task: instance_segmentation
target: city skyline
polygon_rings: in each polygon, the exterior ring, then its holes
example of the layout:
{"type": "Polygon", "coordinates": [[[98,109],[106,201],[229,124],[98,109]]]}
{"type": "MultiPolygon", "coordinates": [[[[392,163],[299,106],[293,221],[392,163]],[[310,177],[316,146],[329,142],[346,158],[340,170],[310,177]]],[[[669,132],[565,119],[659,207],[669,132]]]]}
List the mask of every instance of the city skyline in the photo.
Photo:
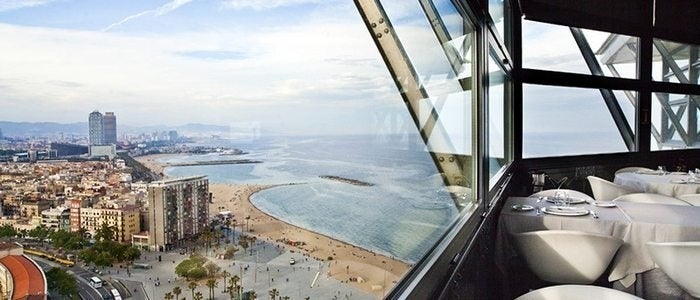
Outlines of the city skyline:
{"type": "Polygon", "coordinates": [[[121,124],[140,126],[198,123],[225,125],[236,122],[258,122],[266,130],[285,133],[370,133],[388,117],[399,115],[404,121],[409,120],[400,97],[353,3],[345,1],[294,0],[286,1],[192,1],[188,0],[131,2],[111,1],[97,5],[88,1],[0,1],[0,35],[6,42],[1,45],[0,104],[11,105],[13,110],[0,112],[0,120],[68,123],[83,119],[86,109],[98,107],[119,112],[121,124]]]}

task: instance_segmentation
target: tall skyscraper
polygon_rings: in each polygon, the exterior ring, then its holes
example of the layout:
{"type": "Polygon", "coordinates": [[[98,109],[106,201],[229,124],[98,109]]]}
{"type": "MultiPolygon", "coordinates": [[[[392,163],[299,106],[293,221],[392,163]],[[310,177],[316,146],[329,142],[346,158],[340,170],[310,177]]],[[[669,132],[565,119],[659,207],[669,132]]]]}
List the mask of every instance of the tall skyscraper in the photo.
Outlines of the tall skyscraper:
{"type": "Polygon", "coordinates": [[[147,188],[148,208],[149,247],[153,250],[168,250],[180,246],[185,241],[195,238],[209,223],[209,206],[210,196],[207,176],[192,176],[194,177],[177,178],[151,182],[147,188]]]}
{"type": "Polygon", "coordinates": [[[117,144],[117,130],[116,115],[112,112],[106,112],[103,118],[104,142],[106,144],[117,144]]]}
{"type": "Polygon", "coordinates": [[[96,110],[89,114],[89,145],[105,145],[104,132],[104,116],[98,111],[96,110]]]}
{"type": "Polygon", "coordinates": [[[3,139],[2,129],[0,127],[0,140],[3,139]]]}

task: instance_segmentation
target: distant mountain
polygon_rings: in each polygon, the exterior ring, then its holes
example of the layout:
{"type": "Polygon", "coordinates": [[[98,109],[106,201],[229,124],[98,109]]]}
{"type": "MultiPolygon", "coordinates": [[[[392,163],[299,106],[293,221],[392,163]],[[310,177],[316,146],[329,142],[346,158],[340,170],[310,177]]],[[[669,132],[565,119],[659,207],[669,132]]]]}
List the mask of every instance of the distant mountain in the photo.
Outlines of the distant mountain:
{"type": "MultiPolygon", "coordinates": [[[[53,122],[16,122],[0,121],[0,128],[4,136],[11,137],[28,137],[32,136],[39,137],[57,136],[61,134],[66,135],[88,136],[88,126],[87,122],[70,123],[66,124],[53,122]]],[[[195,134],[218,134],[230,132],[231,128],[228,126],[193,123],[175,126],[156,125],[150,126],[139,126],[121,125],[118,121],[118,134],[129,133],[134,134],[160,132],[172,130],[176,130],[180,135],[195,134]]]]}
{"type": "Polygon", "coordinates": [[[87,122],[71,123],[65,124],[53,122],[14,122],[0,121],[0,129],[2,129],[3,135],[8,137],[15,136],[27,137],[34,136],[40,137],[41,136],[54,136],[62,133],[65,135],[82,135],[87,136],[88,130],[87,122]]]}

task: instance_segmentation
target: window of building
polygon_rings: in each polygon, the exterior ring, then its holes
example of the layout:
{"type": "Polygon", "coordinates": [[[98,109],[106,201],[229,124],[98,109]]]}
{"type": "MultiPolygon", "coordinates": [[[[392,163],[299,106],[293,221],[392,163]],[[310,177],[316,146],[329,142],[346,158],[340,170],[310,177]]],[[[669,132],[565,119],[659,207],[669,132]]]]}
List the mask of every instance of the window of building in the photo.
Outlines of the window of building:
{"type": "Polygon", "coordinates": [[[634,37],[604,32],[525,20],[522,20],[522,63],[524,68],[575,73],[581,74],[635,79],[638,78],[637,71],[638,60],[637,55],[639,39],[634,37]]]}
{"type": "Polygon", "coordinates": [[[652,104],[651,127],[651,150],[667,150],[691,148],[698,148],[698,109],[700,106],[700,95],[661,93],[653,93],[652,104]]]}
{"type": "MultiPolygon", "coordinates": [[[[523,158],[622,152],[628,151],[624,141],[611,115],[606,106],[601,90],[597,89],[592,89],[523,84],[523,158]]],[[[624,112],[624,118],[630,123],[634,123],[634,107],[631,101],[619,101],[624,112]]],[[[611,91],[616,99],[625,99],[636,100],[636,91],[611,91]]]]}

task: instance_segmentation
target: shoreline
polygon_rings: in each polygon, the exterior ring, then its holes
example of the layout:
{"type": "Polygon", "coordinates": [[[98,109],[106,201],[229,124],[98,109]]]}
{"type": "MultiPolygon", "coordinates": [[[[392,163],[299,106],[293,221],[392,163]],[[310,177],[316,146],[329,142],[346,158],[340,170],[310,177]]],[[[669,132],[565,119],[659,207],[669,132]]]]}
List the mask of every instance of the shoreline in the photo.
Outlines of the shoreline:
{"type": "MultiPolygon", "coordinates": [[[[210,183],[209,187],[213,197],[210,206],[210,216],[222,211],[232,211],[237,224],[245,234],[257,236],[264,239],[268,242],[279,245],[293,252],[299,252],[324,262],[324,275],[329,276],[337,280],[363,290],[379,298],[392,289],[395,285],[410,269],[411,265],[402,261],[340,240],[320,233],[291,224],[266,213],[255,206],[250,199],[253,194],[266,189],[297,183],[270,185],[217,183],[210,183]],[[250,231],[242,230],[245,225],[248,220],[250,231]],[[301,243],[298,245],[292,245],[281,241],[289,241],[301,243]]],[[[143,156],[135,158],[145,166],[151,168],[155,172],[162,172],[166,166],[156,160],[182,154],[159,154],[143,156]]]]}

